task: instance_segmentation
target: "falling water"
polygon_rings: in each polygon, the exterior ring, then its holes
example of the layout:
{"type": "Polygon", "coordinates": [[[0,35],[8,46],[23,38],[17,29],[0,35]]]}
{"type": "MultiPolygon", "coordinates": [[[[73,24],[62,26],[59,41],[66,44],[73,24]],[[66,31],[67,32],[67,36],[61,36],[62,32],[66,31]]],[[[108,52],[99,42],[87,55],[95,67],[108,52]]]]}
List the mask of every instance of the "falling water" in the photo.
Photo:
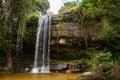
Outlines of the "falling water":
{"type": "Polygon", "coordinates": [[[50,72],[49,69],[49,60],[50,46],[50,39],[51,25],[50,27],[51,20],[51,16],[46,15],[44,16],[43,16],[39,19],[37,31],[36,41],[36,45],[35,56],[34,64],[33,68],[31,72],[34,73],[49,73],[50,72]]]}
{"type": "Polygon", "coordinates": [[[74,37],[75,36],[74,32],[75,34],[75,30],[74,23],[68,23],[68,31],[69,29],[68,33],[69,37],[74,37]]]}

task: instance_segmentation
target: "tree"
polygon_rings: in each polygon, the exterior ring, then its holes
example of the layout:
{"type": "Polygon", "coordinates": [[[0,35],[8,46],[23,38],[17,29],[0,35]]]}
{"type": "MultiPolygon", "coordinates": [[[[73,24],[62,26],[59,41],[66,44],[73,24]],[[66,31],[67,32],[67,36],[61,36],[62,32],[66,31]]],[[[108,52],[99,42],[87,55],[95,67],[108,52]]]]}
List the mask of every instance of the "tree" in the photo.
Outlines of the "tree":
{"type": "MultiPolygon", "coordinates": [[[[12,55],[11,57],[12,50],[15,44],[14,45],[13,41],[18,41],[16,42],[17,46],[19,45],[20,47],[22,42],[21,39],[22,41],[24,27],[23,27],[25,22],[24,19],[25,21],[25,16],[27,15],[24,15],[28,12],[27,8],[32,5],[33,2],[34,4],[34,0],[16,0],[18,1],[14,0],[5,0],[1,2],[2,6],[1,4],[1,16],[0,14],[1,26],[3,27],[0,27],[1,28],[0,30],[2,29],[3,32],[1,32],[0,41],[2,42],[0,43],[3,50],[5,51],[7,63],[6,64],[6,70],[11,70],[12,68],[12,55]],[[17,33],[17,40],[15,40],[14,35],[13,29],[14,30],[15,28],[17,33]],[[17,26],[15,25],[18,24],[17,26]]],[[[18,48],[19,47],[15,48],[18,49],[18,48]]]]}
{"type": "Polygon", "coordinates": [[[14,14],[17,14],[15,15],[17,19],[17,26],[18,24],[17,31],[17,39],[16,50],[16,54],[17,56],[21,56],[22,54],[22,48],[23,44],[21,43],[23,43],[23,39],[25,28],[26,17],[26,13],[31,12],[29,11],[33,10],[33,6],[31,6],[32,4],[35,5],[35,1],[33,0],[34,1],[30,0],[22,0],[24,1],[20,0],[18,2],[17,0],[15,4],[14,2],[15,8],[14,9],[19,11],[17,13],[16,10],[14,14]],[[22,5],[24,6],[20,6],[21,5],[22,5]],[[24,2],[24,5],[23,4],[24,2]],[[32,9],[29,9],[30,8],[32,9]]]}
{"type": "MultiPolygon", "coordinates": [[[[17,59],[21,57],[22,53],[23,40],[25,29],[26,18],[27,16],[28,15],[33,12],[36,11],[36,6],[38,6],[38,4],[39,0],[0,0],[0,46],[2,50],[3,50],[6,55],[6,70],[12,70],[12,65],[13,65],[12,58],[12,56],[13,58],[12,53],[17,57],[17,59]]],[[[39,6],[39,10],[41,7],[41,10],[46,11],[48,9],[49,3],[46,1],[44,4],[44,1],[40,0],[42,1],[40,5],[39,6]],[[43,6],[40,6],[41,5],[43,6]]]]}
{"type": "Polygon", "coordinates": [[[100,22],[99,23],[103,28],[101,32],[101,36],[104,41],[110,46],[110,50],[109,48],[110,52],[112,50],[118,50],[120,51],[119,47],[120,43],[119,41],[120,39],[119,34],[120,36],[120,10],[119,12],[120,6],[120,0],[83,0],[82,3],[82,9],[84,13],[83,12],[84,22],[85,23],[89,24],[92,20],[96,21],[100,22]]]}
{"type": "Polygon", "coordinates": [[[36,6],[37,10],[43,13],[46,13],[50,6],[49,2],[47,1],[49,0],[37,0],[36,6]]]}
{"type": "Polygon", "coordinates": [[[120,3],[120,0],[83,0],[82,3],[82,7],[84,14],[83,13],[84,19],[84,21],[88,21],[86,22],[93,20],[101,22],[104,29],[102,30],[108,30],[106,31],[110,30],[114,30],[109,32],[111,33],[116,32],[115,28],[116,29],[118,29],[120,24],[119,19],[120,21],[120,10],[119,12],[120,6],[119,7],[120,3]],[[117,28],[114,27],[116,27],[115,24],[117,25],[117,28]],[[110,29],[113,28],[115,29],[110,29]]]}
{"type": "Polygon", "coordinates": [[[78,4],[75,2],[68,2],[64,4],[64,6],[60,8],[59,13],[63,13],[70,12],[70,9],[76,6],[78,4]]]}

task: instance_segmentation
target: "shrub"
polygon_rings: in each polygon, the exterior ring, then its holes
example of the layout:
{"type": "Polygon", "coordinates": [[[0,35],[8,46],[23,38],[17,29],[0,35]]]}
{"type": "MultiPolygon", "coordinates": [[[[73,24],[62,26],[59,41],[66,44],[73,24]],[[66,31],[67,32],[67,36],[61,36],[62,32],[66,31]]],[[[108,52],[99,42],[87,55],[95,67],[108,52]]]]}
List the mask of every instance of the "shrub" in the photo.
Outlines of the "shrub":
{"type": "Polygon", "coordinates": [[[113,66],[113,62],[114,63],[111,59],[112,59],[112,53],[111,52],[103,53],[105,52],[101,52],[93,59],[93,63],[96,65],[103,64],[113,66]]]}

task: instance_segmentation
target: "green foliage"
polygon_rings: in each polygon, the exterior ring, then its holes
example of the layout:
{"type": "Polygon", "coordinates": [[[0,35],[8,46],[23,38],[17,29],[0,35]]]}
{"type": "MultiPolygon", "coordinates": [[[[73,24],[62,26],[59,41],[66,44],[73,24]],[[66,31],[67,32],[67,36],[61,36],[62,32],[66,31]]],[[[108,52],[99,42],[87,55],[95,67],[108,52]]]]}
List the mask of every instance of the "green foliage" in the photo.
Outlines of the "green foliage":
{"type": "Polygon", "coordinates": [[[28,22],[31,18],[35,17],[39,18],[40,16],[38,12],[34,12],[28,15],[27,16],[27,20],[28,22]]]}
{"type": "MultiPolygon", "coordinates": [[[[0,1],[0,49],[2,49],[2,50],[6,55],[6,67],[11,68],[12,68],[12,60],[13,56],[18,56],[17,58],[18,58],[22,57],[18,55],[21,55],[22,53],[23,42],[24,32],[26,32],[27,36],[29,36],[29,38],[25,39],[26,40],[30,39],[34,36],[36,36],[31,34],[31,33],[35,32],[36,28],[36,27],[34,26],[38,24],[36,23],[38,19],[38,17],[36,18],[32,18],[31,22],[29,21],[32,15],[29,16],[29,18],[27,18],[27,14],[28,16],[31,12],[35,12],[36,10],[36,5],[37,7],[38,5],[40,10],[40,7],[42,10],[47,9],[49,8],[43,5],[47,5],[41,2],[41,4],[39,5],[38,3],[40,1],[36,0],[3,0],[5,1],[1,0],[0,1]],[[26,31],[25,30],[25,26],[26,20],[27,20],[29,24],[33,24],[32,25],[28,25],[29,27],[29,29],[26,28],[26,31]],[[31,26],[32,26],[35,28],[31,28],[31,26]],[[10,55],[13,53],[15,55],[10,55]],[[42,6],[43,7],[39,6],[42,5],[42,6]],[[46,8],[43,8],[44,7],[46,8]],[[28,33],[27,31],[28,30],[28,33]]],[[[47,3],[48,6],[49,4],[47,3]]],[[[32,39],[31,41],[33,41],[32,39]]]]}
{"type": "MultiPolygon", "coordinates": [[[[120,14],[118,13],[120,13],[119,8],[120,10],[119,4],[120,6],[120,1],[118,0],[82,0],[82,1],[79,5],[79,7],[80,5],[83,11],[83,16],[85,20],[84,21],[99,20],[100,21],[102,17],[107,17],[107,18],[110,22],[119,23],[120,18],[120,14]]],[[[75,10],[78,11],[78,10],[79,9],[75,10]]]]}
{"type": "Polygon", "coordinates": [[[120,61],[120,52],[118,51],[116,51],[113,55],[113,60],[118,61],[120,61]]]}
{"type": "Polygon", "coordinates": [[[112,55],[112,53],[111,52],[103,53],[105,52],[101,52],[93,59],[93,63],[97,65],[102,64],[113,66],[112,55]]]}
{"type": "Polygon", "coordinates": [[[88,69],[91,69],[93,66],[94,65],[92,59],[88,59],[84,58],[80,60],[82,62],[87,64],[88,69]]]}
{"type": "MultiPolygon", "coordinates": [[[[5,0],[4,4],[3,1],[0,0],[0,46],[2,46],[2,48],[5,47],[3,48],[7,47],[6,44],[8,45],[7,42],[8,44],[8,40],[5,38],[9,38],[8,37],[6,33],[9,33],[9,28],[11,28],[11,32],[12,40],[10,38],[9,43],[10,41],[12,46],[13,44],[15,49],[15,45],[17,44],[17,41],[18,40],[19,40],[19,41],[22,40],[22,38],[24,35],[24,30],[26,33],[25,28],[25,23],[27,19],[27,22],[29,18],[33,15],[37,17],[38,17],[38,14],[32,13],[34,14],[29,14],[32,12],[36,11],[36,6],[40,8],[38,9],[42,9],[44,11],[45,9],[45,11],[49,8],[49,4],[48,0],[43,0],[45,1],[39,0],[5,0]],[[19,38],[18,36],[21,36],[21,40],[18,39],[16,40],[16,38],[19,38]],[[26,15],[29,15],[27,18],[26,15]]],[[[37,23],[35,24],[32,26],[37,25],[37,23]]]]}
{"type": "Polygon", "coordinates": [[[79,10],[79,5],[72,7],[71,10],[72,13],[77,12],[75,11],[79,10]]]}
{"type": "Polygon", "coordinates": [[[86,8],[89,8],[90,4],[91,4],[97,7],[97,4],[98,0],[82,0],[82,4],[81,4],[84,8],[88,9],[86,8]]]}
{"type": "Polygon", "coordinates": [[[36,6],[37,4],[37,10],[43,12],[41,13],[46,13],[50,6],[50,5],[48,1],[49,0],[37,0],[36,6]]]}
{"type": "Polygon", "coordinates": [[[101,36],[105,38],[106,38],[109,37],[107,38],[113,37],[113,38],[118,36],[120,32],[120,24],[113,24],[109,26],[104,28],[103,29],[101,33],[101,36]]]}
{"type": "Polygon", "coordinates": [[[65,3],[63,7],[60,8],[59,13],[63,13],[70,12],[70,9],[78,5],[77,4],[76,2],[68,2],[66,3],[65,3]]]}
{"type": "Polygon", "coordinates": [[[27,16],[26,27],[25,35],[24,40],[27,44],[28,43],[35,44],[35,36],[36,38],[35,34],[36,36],[36,31],[39,17],[39,14],[37,13],[31,13],[31,14],[27,16]]]}
{"type": "Polygon", "coordinates": [[[120,6],[120,0],[100,0],[99,3],[100,8],[104,9],[102,10],[105,17],[106,16],[107,17],[109,21],[113,23],[118,23],[116,24],[120,23],[119,21],[120,19],[120,10],[119,12],[120,6]]]}

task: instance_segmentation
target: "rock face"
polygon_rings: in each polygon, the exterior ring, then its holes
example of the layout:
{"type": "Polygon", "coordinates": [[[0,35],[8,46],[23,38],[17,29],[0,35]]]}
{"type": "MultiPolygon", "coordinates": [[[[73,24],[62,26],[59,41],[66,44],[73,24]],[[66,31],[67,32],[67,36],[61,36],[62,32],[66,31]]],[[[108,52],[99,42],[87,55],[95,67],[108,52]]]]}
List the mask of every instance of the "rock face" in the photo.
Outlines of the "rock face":
{"type": "Polygon", "coordinates": [[[82,63],[76,64],[75,65],[67,64],[63,63],[65,64],[53,64],[50,66],[50,70],[53,71],[62,72],[69,73],[73,73],[82,72],[86,70],[86,64],[82,63]]]}
{"type": "MultiPolygon", "coordinates": [[[[82,72],[86,70],[86,64],[81,62],[81,63],[76,64],[74,65],[66,63],[61,63],[57,64],[59,63],[51,64],[50,65],[50,71],[55,72],[60,72],[71,73],[82,72]]],[[[29,64],[22,64],[24,65],[20,65],[20,67],[15,67],[15,71],[13,72],[31,72],[31,71],[33,67],[33,65],[29,64]]]]}
{"type": "Polygon", "coordinates": [[[69,64],[53,64],[50,66],[50,70],[53,71],[65,71],[67,69],[68,65],[69,64]]]}
{"type": "Polygon", "coordinates": [[[78,53],[80,48],[83,49],[85,49],[85,40],[84,40],[86,36],[86,38],[88,43],[88,47],[91,46],[96,48],[94,49],[98,49],[101,48],[102,45],[98,46],[100,41],[101,41],[100,37],[100,33],[102,29],[101,24],[100,26],[97,22],[93,21],[89,24],[86,25],[86,28],[81,25],[81,24],[76,21],[71,21],[71,17],[73,17],[69,15],[72,13],[67,12],[69,13],[64,14],[60,14],[56,15],[53,16],[53,21],[51,31],[51,51],[50,58],[53,59],[59,58],[60,59],[66,59],[64,58],[71,59],[80,59],[84,57],[84,55],[80,55],[76,53],[78,53]],[[66,22],[63,18],[64,16],[68,18],[67,19],[66,22]]]}
{"type": "Polygon", "coordinates": [[[63,23],[55,25],[53,25],[52,30],[52,37],[64,37],[62,36],[67,37],[78,37],[80,35],[79,32],[79,26],[77,26],[77,24],[72,22],[70,23],[63,23]]]}
{"type": "Polygon", "coordinates": [[[86,33],[88,38],[94,41],[99,40],[100,34],[100,30],[101,32],[102,28],[99,24],[98,26],[96,22],[92,22],[87,29],[84,28],[77,23],[75,22],[62,22],[64,23],[60,23],[53,25],[52,26],[52,34],[51,32],[52,37],[59,37],[59,38],[64,36],[65,37],[76,37],[81,39],[81,38],[85,37],[85,33],[86,33]],[[87,30],[87,34],[86,32],[87,30]]]}
{"type": "Polygon", "coordinates": [[[58,15],[54,15],[53,18],[54,21],[62,21],[62,17],[65,15],[62,14],[56,14],[58,15]]]}
{"type": "Polygon", "coordinates": [[[82,63],[79,63],[75,65],[69,65],[68,67],[68,71],[67,69],[66,73],[73,73],[80,72],[84,72],[85,71],[87,67],[86,68],[86,64],[81,62],[82,63]]]}

